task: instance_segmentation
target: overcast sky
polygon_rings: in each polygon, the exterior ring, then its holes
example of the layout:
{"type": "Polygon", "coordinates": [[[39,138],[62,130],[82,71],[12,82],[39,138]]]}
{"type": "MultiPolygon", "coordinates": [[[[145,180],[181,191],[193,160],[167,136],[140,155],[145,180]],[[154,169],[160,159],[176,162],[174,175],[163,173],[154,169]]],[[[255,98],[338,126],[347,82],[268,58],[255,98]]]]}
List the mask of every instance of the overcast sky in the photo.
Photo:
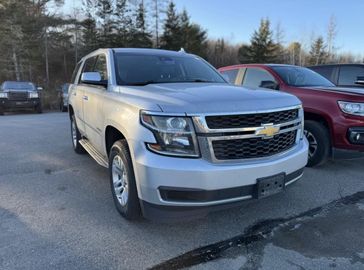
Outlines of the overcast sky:
{"type": "MultiPolygon", "coordinates": [[[[264,17],[271,19],[273,30],[279,22],[284,30],[284,41],[287,43],[293,41],[300,41],[308,44],[312,36],[322,35],[325,37],[328,23],[331,16],[335,16],[337,23],[337,31],[336,46],[342,52],[350,52],[356,54],[364,54],[364,39],[362,18],[364,9],[364,0],[358,0],[259,0],[174,0],[179,10],[186,8],[191,17],[192,21],[198,23],[207,30],[210,38],[216,38],[223,37],[234,43],[248,42],[253,31],[258,28],[260,19],[264,17]]],[[[70,8],[74,1],[78,6],[81,0],[66,0],[66,10],[70,8]]]]}

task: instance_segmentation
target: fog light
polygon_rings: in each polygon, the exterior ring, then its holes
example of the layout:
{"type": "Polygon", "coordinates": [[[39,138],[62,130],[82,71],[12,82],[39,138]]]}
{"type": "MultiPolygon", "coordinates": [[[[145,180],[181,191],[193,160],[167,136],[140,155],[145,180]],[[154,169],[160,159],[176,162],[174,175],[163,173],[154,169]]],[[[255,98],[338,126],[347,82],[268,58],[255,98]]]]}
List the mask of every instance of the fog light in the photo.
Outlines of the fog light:
{"type": "Polygon", "coordinates": [[[348,138],[351,144],[357,144],[364,145],[364,128],[360,128],[358,127],[356,128],[350,128],[348,134],[348,138]]]}

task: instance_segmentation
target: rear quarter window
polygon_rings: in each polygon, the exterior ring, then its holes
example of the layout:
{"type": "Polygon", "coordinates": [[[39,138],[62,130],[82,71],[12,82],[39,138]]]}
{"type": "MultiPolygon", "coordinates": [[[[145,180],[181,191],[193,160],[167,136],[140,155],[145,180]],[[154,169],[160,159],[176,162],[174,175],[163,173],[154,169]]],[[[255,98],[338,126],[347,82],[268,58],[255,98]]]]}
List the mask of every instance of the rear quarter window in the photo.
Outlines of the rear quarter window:
{"type": "Polygon", "coordinates": [[[355,85],[355,81],[356,82],[358,77],[363,77],[364,75],[364,67],[358,66],[342,66],[341,68],[340,66],[339,79],[338,84],[341,85],[345,86],[346,85],[355,85]]]}
{"type": "Polygon", "coordinates": [[[318,73],[327,79],[334,83],[334,75],[333,77],[334,67],[332,66],[324,66],[320,67],[311,67],[312,70],[318,73]]]}

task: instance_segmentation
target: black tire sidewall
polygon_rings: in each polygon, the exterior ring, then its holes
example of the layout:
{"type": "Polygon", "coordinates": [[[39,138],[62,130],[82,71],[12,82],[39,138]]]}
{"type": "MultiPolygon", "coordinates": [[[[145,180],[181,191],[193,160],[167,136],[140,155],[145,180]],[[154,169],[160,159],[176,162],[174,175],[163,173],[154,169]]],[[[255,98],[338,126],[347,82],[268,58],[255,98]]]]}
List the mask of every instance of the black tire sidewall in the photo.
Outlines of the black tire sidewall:
{"type": "Polygon", "coordinates": [[[42,106],[41,105],[37,105],[35,108],[36,113],[41,114],[42,112],[42,106]]]}
{"type": "Polygon", "coordinates": [[[129,220],[134,220],[140,218],[140,207],[135,178],[134,171],[130,154],[129,149],[125,140],[121,140],[114,143],[110,151],[109,158],[109,167],[110,183],[112,194],[113,199],[115,206],[120,214],[125,218],[129,220]],[[113,185],[112,170],[112,165],[114,158],[117,154],[123,161],[126,168],[127,177],[129,193],[127,202],[125,206],[122,206],[117,199],[113,185]]]}
{"type": "Polygon", "coordinates": [[[312,134],[315,138],[317,142],[317,148],[316,152],[313,157],[308,159],[308,162],[307,167],[313,167],[318,166],[326,162],[329,157],[331,144],[330,136],[328,131],[326,127],[322,124],[316,121],[315,121],[307,120],[309,121],[305,121],[305,130],[306,130],[312,134]]]}

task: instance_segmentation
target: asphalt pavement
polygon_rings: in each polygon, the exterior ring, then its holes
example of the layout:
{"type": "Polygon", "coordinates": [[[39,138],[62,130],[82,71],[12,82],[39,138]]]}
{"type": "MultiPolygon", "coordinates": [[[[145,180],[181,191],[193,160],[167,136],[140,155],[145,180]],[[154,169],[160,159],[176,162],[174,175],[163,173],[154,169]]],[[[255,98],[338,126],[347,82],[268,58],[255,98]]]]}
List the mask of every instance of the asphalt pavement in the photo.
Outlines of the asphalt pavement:
{"type": "Polygon", "coordinates": [[[213,213],[199,219],[168,224],[145,221],[128,222],[119,215],[113,204],[110,189],[107,170],[101,167],[87,155],[77,155],[72,148],[67,113],[46,113],[42,114],[10,114],[0,117],[0,269],[180,269],[184,268],[197,269],[364,269],[364,178],[363,169],[364,159],[332,161],[318,168],[305,170],[304,177],[284,192],[262,200],[247,201],[240,207],[213,213]]]}

